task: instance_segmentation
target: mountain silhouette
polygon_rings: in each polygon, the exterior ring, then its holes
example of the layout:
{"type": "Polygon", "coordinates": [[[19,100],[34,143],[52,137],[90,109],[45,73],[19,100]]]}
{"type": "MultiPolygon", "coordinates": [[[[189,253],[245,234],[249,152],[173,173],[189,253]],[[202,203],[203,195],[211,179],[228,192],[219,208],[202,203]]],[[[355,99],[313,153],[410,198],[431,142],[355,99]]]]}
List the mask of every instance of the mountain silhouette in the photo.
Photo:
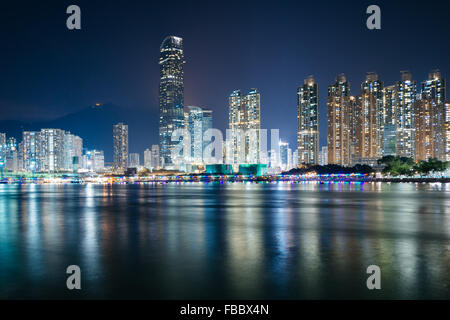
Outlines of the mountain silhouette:
{"type": "Polygon", "coordinates": [[[151,145],[158,143],[158,113],[150,108],[144,109],[130,109],[118,106],[111,103],[107,103],[99,106],[89,106],[77,112],[73,113],[51,120],[30,122],[28,121],[6,120],[0,121],[0,132],[6,133],[8,137],[14,136],[20,142],[22,139],[22,131],[37,131],[43,128],[57,128],[69,131],[74,134],[80,136],[83,140],[83,148],[102,150],[105,152],[105,161],[109,162],[113,160],[113,125],[122,122],[128,125],[129,133],[129,152],[136,152],[140,154],[142,163],[143,151],[147,148],[151,148],[151,145]]]}

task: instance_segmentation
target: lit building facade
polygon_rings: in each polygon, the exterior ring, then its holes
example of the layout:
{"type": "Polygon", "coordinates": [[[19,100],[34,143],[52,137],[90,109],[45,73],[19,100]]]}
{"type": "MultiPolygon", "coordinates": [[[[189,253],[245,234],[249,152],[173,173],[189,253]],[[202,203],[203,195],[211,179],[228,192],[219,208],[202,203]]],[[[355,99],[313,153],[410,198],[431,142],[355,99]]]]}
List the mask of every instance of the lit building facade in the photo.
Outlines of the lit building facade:
{"type": "Polygon", "coordinates": [[[328,147],[326,146],[322,146],[320,155],[320,159],[319,164],[323,166],[324,166],[328,164],[328,147]]]}
{"type": "Polygon", "coordinates": [[[233,164],[255,164],[260,163],[260,94],[257,89],[253,89],[246,95],[242,95],[239,89],[234,91],[229,98],[229,127],[231,135],[230,138],[227,134],[227,148],[226,146],[227,161],[233,164]]]}
{"type": "Polygon", "coordinates": [[[131,153],[129,154],[129,158],[128,167],[131,168],[138,168],[140,165],[140,160],[139,153],[131,153]]]}
{"type": "Polygon", "coordinates": [[[433,119],[435,119],[436,106],[431,100],[427,99],[418,99],[415,106],[415,112],[416,138],[415,159],[419,161],[426,161],[431,158],[436,158],[437,145],[437,139],[435,139],[437,127],[433,123],[433,119]]]}
{"type": "Polygon", "coordinates": [[[101,150],[88,150],[82,157],[83,161],[81,166],[86,170],[89,172],[93,172],[101,174],[105,171],[104,152],[101,150]]]}
{"type": "Polygon", "coordinates": [[[2,148],[5,144],[6,146],[6,134],[4,133],[0,133],[0,148],[2,148]]]}
{"type": "Polygon", "coordinates": [[[327,124],[328,132],[327,136],[328,154],[328,163],[333,164],[337,164],[343,166],[348,166],[350,162],[350,84],[346,79],[345,75],[342,74],[337,77],[335,84],[328,86],[327,111],[327,124]]]}
{"type": "Polygon", "coordinates": [[[16,172],[19,171],[19,160],[18,145],[16,139],[13,137],[11,137],[7,139],[3,154],[4,168],[8,171],[12,172],[16,172]]]}
{"type": "Polygon", "coordinates": [[[445,161],[450,161],[450,101],[446,101],[444,105],[445,117],[444,133],[445,139],[445,161]]]}
{"type": "Polygon", "coordinates": [[[356,104],[356,110],[355,114],[356,118],[355,157],[355,163],[373,164],[383,155],[385,112],[383,102],[383,83],[379,81],[377,73],[368,73],[366,76],[366,81],[361,84],[361,99],[356,104]]]}
{"type": "MultiPolygon", "coordinates": [[[[203,108],[203,138],[205,137],[205,132],[208,130],[213,128],[213,114],[212,110],[203,108]]],[[[211,155],[205,155],[205,151],[206,147],[210,144],[210,141],[203,139],[203,162],[211,155]]]]}
{"type": "Polygon", "coordinates": [[[292,169],[293,164],[292,163],[292,150],[289,146],[289,143],[280,141],[279,143],[280,153],[280,162],[281,170],[283,171],[287,171],[291,169],[292,169]]]}
{"type": "Polygon", "coordinates": [[[299,161],[298,153],[298,149],[293,152],[292,161],[292,166],[293,168],[297,168],[299,166],[298,159],[299,161]]]}
{"type": "Polygon", "coordinates": [[[6,134],[4,133],[0,133],[0,170],[3,170],[5,163],[6,145],[6,134]]]}
{"type": "Polygon", "coordinates": [[[122,123],[113,126],[113,170],[116,172],[125,172],[128,167],[128,126],[122,123]]]}
{"type": "Polygon", "coordinates": [[[172,166],[171,153],[174,147],[179,142],[171,140],[172,134],[175,130],[184,128],[184,60],[183,43],[182,38],[174,36],[168,36],[163,41],[160,48],[160,57],[159,61],[160,67],[159,100],[159,140],[160,152],[163,166],[172,166]]]}
{"type": "Polygon", "coordinates": [[[24,131],[22,137],[22,147],[23,167],[24,171],[31,172],[36,172],[40,171],[40,157],[39,159],[40,153],[40,132],[32,131],[24,131]]]}
{"type": "MultiPolygon", "coordinates": [[[[434,142],[433,149],[431,155],[432,158],[436,158],[440,160],[445,160],[447,156],[445,148],[446,142],[446,134],[445,130],[446,114],[445,108],[446,94],[446,86],[445,79],[442,78],[439,70],[434,70],[429,73],[428,80],[422,82],[421,100],[427,100],[421,103],[421,107],[424,104],[430,104],[431,112],[431,123],[434,142]]],[[[422,143],[422,139],[417,139],[417,143],[422,143]]]]}
{"type": "Polygon", "coordinates": [[[304,85],[298,88],[297,95],[297,114],[298,128],[297,132],[298,154],[299,158],[297,163],[312,164],[318,164],[319,160],[319,122],[318,99],[318,85],[314,82],[314,78],[311,76],[304,81],[304,85]]]}
{"type": "Polygon", "coordinates": [[[154,169],[158,169],[161,167],[161,163],[160,150],[159,145],[152,145],[152,166],[154,169]]]}
{"type": "Polygon", "coordinates": [[[186,108],[188,109],[187,116],[185,117],[186,121],[186,128],[190,135],[191,140],[191,144],[190,157],[186,161],[197,164],[203,163],[204,152],[205,148],[208,143],[203,138],[205,133],[207,129],[212,129],[212,110],[206,109],[199,107],[194,106],[190,106],[186,108]]]}
{"type": "Polygon", "coordinates": [[[64,137],[64,169],[67,171],[76,171],[80,165],[82,156],[83,148],[83,139],[78,136],[68,133],[66,133],[64,137]]]}
{"type": "Polygon", "coordinates": [[[39,171],[44,172],[52,173],[53,172],[65,171],[64,161],[65,161],[64,147],[65,135],[65,131],[60,129],[41,129],[39,136],[40,141],[39,144],[39,171]]]}
{"type": "Polygon", "coordinates": [[[384,93],[383,97],[384,99],[383,103],[384,107],[384,116],[385,122],[384,126],[383,147],[384,155],[396,155],[396,135],[397,137],[396,128],[396,112],[395,112],[397,96],[396,93],[396,86],[394,85],[384,87],[384,93]]]}
{"type": "Polygon", "coordinates": [[[144,168],[149,169],[149,171],[152,167],[152,154],[151,150],[147,148],[147,149],[144,150],[144,168]]]}
{"type": "Polygon", "coordinates": [[[397,156],[415,158],[415,144],[416,140],[415,135],[415,117],[416,91],[416,82],[412,80],[411,74],[408,72],[402,72],[402,80],[397,83],[395,92],[396,96],[395,105],[396,135],[396,152],[397,156]]]}
{"type": "Polygon", "coordinates": [[[81,167],[82,157],[83,143],[80,137],[60,129],[41,129],[41,131],[24,131],[22,135],[22,142],[15,147],[17,150],[17,166],[15,166],[17,171],[54,173],[59,172],[72,172],[81,167]]]}

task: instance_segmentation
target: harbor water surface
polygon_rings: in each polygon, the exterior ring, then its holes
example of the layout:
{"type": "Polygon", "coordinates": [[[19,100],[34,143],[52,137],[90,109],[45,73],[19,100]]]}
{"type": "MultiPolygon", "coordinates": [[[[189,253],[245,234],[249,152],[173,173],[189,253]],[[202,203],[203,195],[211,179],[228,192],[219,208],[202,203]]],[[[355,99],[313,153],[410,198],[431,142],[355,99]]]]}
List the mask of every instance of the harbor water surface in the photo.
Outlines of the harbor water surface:
{"type": "Polygon", "coordinates": [[[380,183],[320,183],[316,182],[294,183],[217,183],[183,183],[119,185],[72,184],[58,185],[0,185],[0,299],[11,299],[280,299],[450,299],[450,184],[380,183]],[[66,267],[77,264],[81,269],[81,290],[68,290],[66,286],[66,267]],[[381,267],[381,290],[367,290],[367,268],[370,264],[381,267]]]}

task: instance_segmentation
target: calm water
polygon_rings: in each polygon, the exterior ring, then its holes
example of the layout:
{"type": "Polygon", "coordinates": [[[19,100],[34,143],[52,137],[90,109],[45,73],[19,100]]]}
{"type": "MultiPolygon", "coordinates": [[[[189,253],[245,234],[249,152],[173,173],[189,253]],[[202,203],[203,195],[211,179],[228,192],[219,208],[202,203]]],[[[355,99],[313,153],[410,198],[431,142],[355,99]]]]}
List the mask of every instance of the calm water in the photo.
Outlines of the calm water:
{"type": "Polygon", "coordinates": [[[450,299],[450,185],[432,184],[387,184],[375,183],[355,184],[279,183],[269,184],[241,183],[219,184],[186,183],[159,185],[0,185],[0,298],[96,298],[194,299],[199,298],[249,299],[392,298],[412,299],[421,298],[450,299]],[[77,292],[66,290],[66,267],[73,264],[80,265],[82,272],[82,290],[77,292]],[[369,291],[366,287],[366,267],[372,264],[381,266],[381,291],[369,291]]]}

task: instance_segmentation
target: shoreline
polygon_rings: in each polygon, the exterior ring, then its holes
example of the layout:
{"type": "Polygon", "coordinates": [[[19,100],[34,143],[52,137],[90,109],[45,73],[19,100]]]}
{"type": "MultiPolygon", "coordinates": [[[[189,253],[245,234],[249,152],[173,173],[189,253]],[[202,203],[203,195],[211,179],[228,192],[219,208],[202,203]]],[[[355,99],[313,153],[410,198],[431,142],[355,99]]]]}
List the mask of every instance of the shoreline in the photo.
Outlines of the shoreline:
{"type": "Polygon", "coordinates": [[[76,178],[72,177],[48,178],[30,178],[16,179],[7,178],[0,181],[0,184],[89,184],[89,183],[110,185],[113,184],[129,184],[166,183],[212,183],[216,182],[221,183],[240,183],[251,182],[260,183],[289,182],[293,183],[310,182],[314,182],[322,184],[329,183],[390,183],[450,183],[450,177],[380,177],[332,175],[317,177],[291,176],[284,175],[280,176],[181,176],[174,176],[152,177],[145,178],[143,177],[96,177],[76,178]]]}

